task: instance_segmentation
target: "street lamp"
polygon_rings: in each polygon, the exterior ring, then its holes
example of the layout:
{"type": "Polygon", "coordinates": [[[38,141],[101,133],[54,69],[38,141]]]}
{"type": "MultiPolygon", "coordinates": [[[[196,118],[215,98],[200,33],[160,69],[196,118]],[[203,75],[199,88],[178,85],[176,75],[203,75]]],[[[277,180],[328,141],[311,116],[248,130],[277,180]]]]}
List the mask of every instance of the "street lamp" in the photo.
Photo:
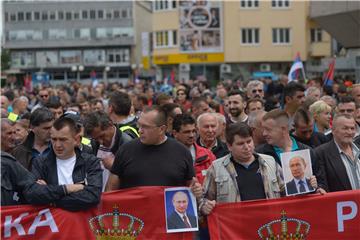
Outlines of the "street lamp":
{"type": "Polygon", "coordinates": [[[104,69],[104,75],[103,73],[104,77],[104,81],[106,82],[107,85],[108,83],[107,73],[110,71],[110,67],[108,66],[107,65],[104,69]]]}
{"type": "Polygon", "coordinates": [[[80,71],[81,73],[84,69],[84,66],[81,65],[77,66],[75,65],[71,67],[71,71],[76,72],[77,72],[77,81],[80,81],[80,71]]]}

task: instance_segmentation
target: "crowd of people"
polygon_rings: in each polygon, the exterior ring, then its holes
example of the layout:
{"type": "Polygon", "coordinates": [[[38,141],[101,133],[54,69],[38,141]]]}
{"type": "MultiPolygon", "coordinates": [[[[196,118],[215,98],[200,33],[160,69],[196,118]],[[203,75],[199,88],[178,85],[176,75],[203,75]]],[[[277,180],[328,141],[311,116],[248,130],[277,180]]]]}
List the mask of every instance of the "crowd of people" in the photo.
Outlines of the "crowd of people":
{"type": "MultiPolygon", "coordinates": [[[[210,88],[206,80],[201,79],[170,85],[164,83],[141,81],[124,86],[118,83],[83,84],[75,82],[60,86],[35,88],[30,93],[22,89],[1,88],[1,190],[2,194],[1,205],[28,204],[48,204],[72,211],[82,210],[98,205],[102,192],[141,186],[189,186],[197,199],[202,222],[218,203],[285,197],[285,187],[280,158],[281,153],[309,149],[313,176],[307,180],[306,188],[319,193],[360,189],[360,164],[359,155],[360,133],[360,85],[343,81],[335,81],[332,86],[323,86],[321,79],[312,79],[305,82],[294,81],[289,83],[286,76],[282,76],[278,82],[267,79],[253,80],[247,82],[219,81],[215,88],[210,88]]],[[[301,182],[295,179],[292,189],[301,191],[305,187],[294,184],[301,182]]],[[[302,160],[295,159],[297,165],[301,166],[302,160]]]]}

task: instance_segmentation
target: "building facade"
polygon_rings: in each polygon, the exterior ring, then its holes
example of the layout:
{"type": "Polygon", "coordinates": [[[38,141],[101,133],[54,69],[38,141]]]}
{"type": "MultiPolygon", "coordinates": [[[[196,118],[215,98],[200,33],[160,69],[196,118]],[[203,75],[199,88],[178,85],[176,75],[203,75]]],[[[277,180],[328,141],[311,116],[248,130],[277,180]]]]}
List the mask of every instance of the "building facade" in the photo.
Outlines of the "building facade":
{"type": "Polygon", "coordinates": [[[137,23],[134,16],[141,14],[143,19],[151,16],[151,5],[146,2],[138,4],[132,1],[83,1],[75,2],[71,1],[65,2],[61,1],[5,1],[4,6],[4,47],[10,50],[11,58],[11,69],[18,69],[22,72],[32,74],[33,79],[66,80],[83,79],[128,80],[133,72],[132,65],[139,61],[135,48],[137,42],[135,26],[139,26],[139,31],[146,31],[146,25],[137,23]]]}
{"type": "MultiPolygon", "coordinates": [[[[275,74],[287,73],[298,52],[303,61],[316,61],[331,54],[331,37],[314,22],[309,17],[309,1],[278,0],[266,1],[250,0],[228,1],[178,1],[156,0],[153,4],[153,44],[152,61],[160,70],[161,77],[167,77],[172,71],[176,71],[180,80],[186,80],[203,74],[211,81],[228,78],[246,80],[255,76],[266,76],[275,78],[275,74]]],[[[321,75],[323,70],[315,68],[311,75],[321,75]]]]}

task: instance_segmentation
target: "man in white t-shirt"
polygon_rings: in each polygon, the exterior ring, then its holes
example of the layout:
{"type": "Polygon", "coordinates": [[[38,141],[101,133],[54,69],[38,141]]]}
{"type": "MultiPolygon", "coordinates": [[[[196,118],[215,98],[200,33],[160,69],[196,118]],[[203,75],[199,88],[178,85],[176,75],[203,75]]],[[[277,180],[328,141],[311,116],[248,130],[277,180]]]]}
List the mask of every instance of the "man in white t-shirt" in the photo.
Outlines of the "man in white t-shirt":
{"type": "Polygon", "coordinates": [[[51,130],[51,140],[52,148],[48,155],[34,159],[32,171],[38,180],[38,183],[46,184],[52,186],[73,184],[76,188],[74,192],[68,193],[60,200],[55,200],[54,204],[65,209],[74,211],[86,209],[98,204],[101,196],[102,180],[102,172],[99,159],[93,155],[82,152],[78,148],[80,141],[78,126],[74,120],[63,116],[56,120],[51,130]]]}

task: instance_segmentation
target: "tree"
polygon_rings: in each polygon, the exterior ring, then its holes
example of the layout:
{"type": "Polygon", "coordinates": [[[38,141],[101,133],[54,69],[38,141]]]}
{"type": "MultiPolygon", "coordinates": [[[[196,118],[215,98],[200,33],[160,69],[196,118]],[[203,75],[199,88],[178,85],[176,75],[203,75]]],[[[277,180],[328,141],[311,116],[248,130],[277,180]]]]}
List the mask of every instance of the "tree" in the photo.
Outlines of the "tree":
{"type": "Polygon", "coordinates": [[[2,71],[6,70],[10,68],[10,63],[11,61],[10,54],[9,50],[2,48],[1,51],[1,67],[2,71]]]}

